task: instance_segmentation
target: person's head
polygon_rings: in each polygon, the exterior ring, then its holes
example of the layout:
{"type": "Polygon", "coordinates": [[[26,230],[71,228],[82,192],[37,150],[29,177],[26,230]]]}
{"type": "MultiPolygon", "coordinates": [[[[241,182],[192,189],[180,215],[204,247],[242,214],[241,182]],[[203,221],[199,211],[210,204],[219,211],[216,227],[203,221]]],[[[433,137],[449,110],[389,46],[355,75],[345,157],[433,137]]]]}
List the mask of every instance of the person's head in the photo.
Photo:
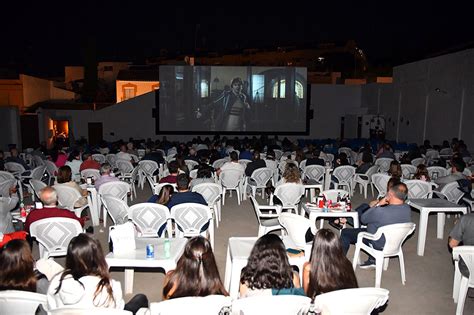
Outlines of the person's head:
{"type": "Polygon", "coordinates": [[[301,178],[301,175],[298,167],[293,163],[287,163],[284,170],[283,177],[287,183],[299,183],[301,178]]]}
{"type": "Polygon", "coordinates": [[[0,251],[0,290],[18,290],[36,292],[36,277],[34,273],[34,259],[33,259],[30,247],[27,242],[27,241],[19,239],[15,239],[8,242],[0,251]]]}
{"type": "Polygon", "coordinates": [[[403,204],[407,198],[408,193],[408,189],[406,185],[400,182],[395,184],[389,189],[385,198],[390,205],[396,205],[403,204]]]}
{"type": "Polygon", "coordinates": [[[163,288],[163,298],[176,298],[190,296],[228,295],[221,281],[212,248],[208,240],[200,236],[190,238],[186,245],[183,253],[177,263],[176,268],[173,272],[168,282],[163,288]],[[169,294],[174,286],[175,289],[171,296],[169,294]]]}
{"type": "Polygon", "coordinates": [[[72,172],[70,167],[66,165],[64,166],[63,166],[58,169],[57,178],[57,182],[60,183],[66,183],[71,181],[72,176],[72,172]]]}
{"type": "Polygon", "coordinates": [[[127,150],[127,146],[125,144],[121,144],[123,145],[120,145],[120,151],[122,152],[126,152],[127,150]]]}
{"type": "Polygon", "coordinates": [[[391,160],[390,166],[388,172],[389,175],[391,175],[391,177],[399,178],[399,180],[402,176],[402,171],[400,163],[395,160],[393,160],[392,162],[391,160]]]}
{"type": "Polygon", "coordinates": [[[48,186],[41,189],[39,195],[40,199],[45,206],[56,206],[58,201],[57,194],[56,190],[52,187],[48,186]]]}
{"type": "Polygon", "coordinates": [[[76,160],[80,160],[80,152],[78,150],[74,150],[69,154],[68,161],[72,162],[70,161],[76,160]]]}
{"type": "Polygon", "coordinates": [[[72,238],[68,246],[65,265],[65,270],[61,276],[59,285],[56,291],[56,295],[60,290],[64,278],[69,275],[78,281],[81,277],[88,276],[96,276],[100,278],[94,296],[94,300],[93,302],[95,306],[107,306],[111,303],[115,305],[111,284],[110,285],[111,280],[104,254],[100,242],[84,232],[72,238]],[[109,297],[104,301],[104,305],[97,305],[96,298],[105,287],[109,297]]]}
{"type": "Polygon", "coordinates": [[[92,160],[92,154],[88,152],[84,153],[83,152],[82,157],[83,161],[90,160],[88,159],[92,160]]]}
{"type": "Polygon", "coordinates": [[[464,170],[466,165],[462,158],[458,157],[460,158],[454,158],[451,162],[453,174],[455,172],[460,172],[461,174],[464,170]]]}
{"type": "Polygon", "coordinates": [[[348,155],[344,152],[340,152],[338,155],[337,160],[339,165],[348,165],[349,163],[347,156],[348,155]]]}
{"type": "Polygon", "coordinates": [[[266,158],[270,160],[275,160],[276,158],[276,156],[274,150],[271,149],[267,151],[266,158]]]}
{"type": "Polygon", "coordinates": [[[14,147],[10,149],[10,153],[11,157],[18,157],[18,149],[14,147]]]}
{"type": "Polygon", "coordinates": [[[312,298],[320,294],[342,289],[357,288],[358,286],[357,280],[351,264],[344,254],[341,242],[338,236],[331,229],[320,229],[314,237],[310,260],[310,272],[308,290],[307,295],[312,298]]]}
{"type": "Polygon", "coordinates": [[[395,177],[392,177],[388,180],[387,185],[387,192],[395,185],[396,185],[402,182],[401,181],[400,179],[395,177]]]}
{"type": "Polygon", "coordinates": [[[242,91],[243,83],[242,79],[238,77],[231,79],[231,82],[230,87],[231,85],[231,90],[235,93],[240,93],[242,91]]]}
{"type": "Polygon", "coordinates": [[[212,176],[212,171],[210,167],[206,164],[200,164],[197,173],[197,178],[211,178],[212,176]]]}
{"type": "Polygon", "coordinates": [[[172,160],[174,161],[169,162],[168,167],[169,173],[172,174],[176,174],[178,173],[179,165],[177,161],[176,160],[172,160]]]}
{"type": "Polygon", "coordinates": [[[177,185],[178,191],[186,191],[189,189],[189,185],[190,181],[188,176],[185,174],[179,174],[177,177],[177,185]]]}
{"type": "Polygon", "coordinates": [[[425,181],[430,181],[429,173],[427,169],[426,165],[422,164],[419,164],[417,167],[417,169],[414,178],[417,179],[421,179],[424,175],[424,178],[427,180],[425,181]]]}
{"type": "Polygon", "coordinates": [[[372,163],[373,161],[373,157],[371,153],[366,151],[364,151],[362,155],[362,162],[365,163],[372,163]]]}
{"type": "Polygon", "coordinates": [[[319,158],[320,154],[320,152],[321,152],[319,148],[316,147],[312,152],[312,157],[315,158],[319,158]]]}
{"type": "Polygon", "coordinates": [[[293,285],[293,273],[292,268],[289,263],[285,247],[279,236],[269,233],[259,238],[254,245],[250,254],[246,267],[242,270],[240,282],[247,285],[251,289],[276,289],[291,288],[293,285]]]}
{"type": "Polygon", "coordinates": [[[254,150],[252,157],[253,161],[256,161],[260,159],[260,151],[256,150],[254,150]]]}
{"type": "Polygon", "coordinates": [[[231,151],[229,155],[231,160],[231,161],[236,162],[238,162],[239,159],[238,154],[236,151],[232,151],[232,153],[231,151]]]}
{"type": "Polygon", "coordinates": [[[157,203],[160,204],[164,205],[167,204],[170,198],[174,191],[174,187],[171,185],[164,185],[161,189],[159,194],[158,197],[157,203]]]}
{"type": "Polygon", "coordinates": [[[101,176],[102,175],[110,175],[112,169],[110,164],[106,162],[102,164],[99,170],[101,176]]]}

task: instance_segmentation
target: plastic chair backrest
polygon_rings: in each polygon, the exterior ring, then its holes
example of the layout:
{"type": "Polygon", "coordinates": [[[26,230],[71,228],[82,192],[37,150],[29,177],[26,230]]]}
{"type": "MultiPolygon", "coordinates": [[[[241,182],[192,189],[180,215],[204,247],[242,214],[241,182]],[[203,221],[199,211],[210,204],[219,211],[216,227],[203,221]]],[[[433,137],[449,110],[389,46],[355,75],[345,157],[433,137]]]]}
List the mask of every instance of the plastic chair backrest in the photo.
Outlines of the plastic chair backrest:
{"type": "Polygon", "coordinates": [[[40,190],[47,186],[47,184],[39,180],[33,179],[32,178],[29,182],[34,192],[38,198],[40,197],[39,194],[40,190]]]}
{"type": "Polygon", "coordinates": [[[104,164],[102,163],[106,162],[106,157],[102,154],[93,154],[92,157],[92,159],[96,161],[101,164],[104,164]]]}
{"type": "Polygon", "coordinates": [[[140,169],[145,175],[152,176],[155,171],[158,170],[159,166],[157,162],[150,160],[143,160],[138,163],[140,169]]]}
{"type": "Polygon", "coordinates": [[[389,175],[378,173],[372,175],[372,182],[378,191],[380,196],[384,196],[386,194],[387,190],[387,184],[391,177],[389,175]]]}
{"type": "Polygon", "coordinates": [[[34,314],[39,306],[42,305],[46,306],[47,300],[46,295],[33,292],[24,291],[16,290],[5,290],[0,292],[0,314],[34,314]]]}
{"type": "Polygon", "coordinates": [[[56,176],[58,169],[56,165],[52,161],[46,160],[44,162],[46,166],[46,170],[51,177],[52,177],[56,176]]]}
{"type": "Polygon", "coordinates": [[[306,243],[305,235],[307,231],[311,226],[311,221],[303,216],[288,212],[282,212],[278,218],[279,223],[282,225],[287,232],[290,238],[297,247],[299,249],[305,249],[306,243]]]}
{"type": "Polygon", "coordinates": [[[130,186],[128,183],[121,181],[114,181],[112,182],[107,182],[101,185],[100,185],[98,193],[101,195],[109,194],[114,196],[123,200],[126,200],[128,192],[130,191],[130,186]]]}
{"type": "Polygon", "coordinates": [[[232,314],[258,315],[265,314],[305,314],[309,308],[311,303],[311,299],[305,296],[291,295],[277,295],[273,296],[256,296],[239,299],[235,299],[232,304],[232,314]]]}
{"type": "Polygon", "coordinates": [[[413,179],[415,180],[408,180],[404,182],[406,185],[408,189],[408,198],[411,199],[420,198],[418,199],[425,198],[431,198],[432,194],[432,186],[430,182],[419,180],[413,179]]]}
{"type": "Polygon", "coordinates": [[[16,186],[17,182],[17,180],[15,179],[9,179],[5,180],[0,180],[0,196],[9,196],[10,190],[12,187],[16,186]]]}
{"type": "Polygon", "coordinates": [[[85,169],[80,172],[81,176],[81,178],[83,178],[85,179],[89,177],[92,177],[94,181],[95,181],[101,177],[99,170],[95,169],[85,169]]]}
{"type": "Polygon", "coordinates": [[[404,179],[411,179],[413,174],[415,174],[417,169],[414,165],[410,164],[401,164],[402,174],[404,179]]]}
{"type": "Polygon", "coordinates": [[[353,289],[346,289],[329,292],[316,296],[314,304],[315,304],[315,308],[321,312],[321,314],[356,314],[360,315],[365,314],[369,315],[375,309],[385,304],[389,297],[389,292],[387,289],[379,288],[355,288],[353,289]],[[341,301],[345,301],[342,304],[341,301]]]}
{"type": "Polygon", "coordinates": [[[106,155],[106,159],[108,163],[113,167],[111,168],[116,168],[117,166],[116,164],[117,158],[116,154],[110,154],[110,153],[106,155]]]}
{"type": "Polygon", "coordinates": [[[195,192],[200,193],[204,198],[208,204],[208,205],[212,205],[219,199],[222,194],[222,186],[218,184],[212,183],[202,183],[193,187],[192,191],[195,192]]]}
{"type": "Polygon", "coordinates": [[[34,179],[40,180],[42,179],[44,174],[46,170],[46,166],[44,165],[40,165],[33,169],[30,174],[31,178],[34,179]]]}
{"type": "Polygon", "coordinates": [[[195,236],[199,234],[206,223],[208,223],[212,218],[212,212],[208,206],[203,205],[195,203],[185,203],[176,205],[171,208],[171,214],[170,218],[174,219],[175,223],[180,227],[184,234],[184,236],[195,236]]]}
{"type": "Polygon", "coordinates": [[[166,206],[154,203],[140,203],[131,206],[128,211],[129,211],[129,217],[138,228],[140,231],[142,237],[155,237],[159,236],[164,237],[163,230],[160,236],[158,233],[161,227],[167,223],[170,216],[170,211],[166,206]]]}
{"type": "Polygon", "coordinates": [[[131,162],[126,160],[121,159],[117,159],[116,162],[117,167],[122,174],[123,175],[127,174],[132,172],[134,167],[133,166],[131,162]]]}
{"type": "Polygon", "coordinates": [[[429,166],[431,167],[427,167],[428,173],[431,179],[431,180],[435,180],[436,178],[445,176],[447,175],[447,171],[446,168],[439,166],[429,166]],[[437,175],[434,175],[435,174],[437,175]]]}
{"type": "Polygon", "coordinates": [[[380,172],[384,173],[388,172],[388,171],[390,167],[390,163],[394,160],[390,158],[379,158],[375,161],[375,165],[379,165],[380,169],[380,172]]]}
{"type": "Polygon", "coordinates": [[[416,228],[416,223],[403,223],[387,225],[379,228],[376,233],[382,232],[385,237],[385,244],[383,250],[384,256],[397,255],[404,241],[416,228]]]}
{"type": "Polygon", "coordinates": [[[212,166],[214,169],[218,169],[218,168],[222,167],[222,165],[228,161],[226,158],[221,158],[223,159],[219,159],[213,162],[212,166]]]}
{"type": "Polygon", "coordinates": [[[57,191],[58,202],[60,206],[70,210],[72,211],[74,210],[74,206],[77,201],[82,198],[82,196],[79,192],[79,191],[72,187],[68,186],[65,184],[57,184],[52,187],[57,191]]]}
{"type": "Polygon", "coordinates": [[[102,194],[101,197],[106,208],[108,212],[111,216],[114,224],[122,224],[128,221],[129,208],[126,202],[122,199],[112,195],[108,194],[102,194]]]}
{"type": "Polygon", "coordinates": [[[411,163],[412,165],[416,167],[420,164],[423,164],[425,162],[424,159],[425,158],[416,158],[412,160],[411,163]]]}
{"type": "Polygon", "coordinates": [[[337,189],[328,189],[330,190],[325,190],[320,193],[322,195],[324,195],[327,200],[331,200],[333,202],[337,202],[337,196],[339,193],[340,197],[340,198],[344,198],[348,196],[349,194],[349,192],[345,190],[337,189]]]}
{"type": "Polygon", "coordinates": [[[333,174],[339,181],[339,184],[344,183],[350,182],[353,177],[355,173],[355,167],[354,167],[350,165],[344,165],[338,167],[334,169],[333,174]]]}
{"type": "Polygon", "coordinates": [[[5,169],[9,172],[16,174],[22,174],[24,171],[25,173],[25,168],[20,163],[12,162],[6,162],[4,165],[5,169]]]}
{"type": "Polygon", "coordinates": [[[2,182],[6,180],[13,179],[11,180],[16,180],[13,174],[9,172],[4,171],[0,171],[0,182],[2,182]]]}
{"type": "Polygon", "coordinates": [[[220,180],[222,185],[227,188],[234,188],[238,186],[244,175],[244,173],[238,170],[229,169],[227,170],[223,170],[220,175],[220,180]]]}
{"type": "Polygon", "coordinates": [[[254,170],[251,176],[251,178],[255,180],[257,187],[261,187],[266,186],[267,182],[273,177],[273,172],[270,168],[266,167],[265,167],[254,170]]]}
{"type": "Polygon", "coordinates": [[[314,180],[318,182],[321,182],[325,173],[325,167],[320,165],[309,165],[304,168],[303,173],[305,177],[306,178],[314,180]]]}
{"type": "Polygon", "coordinates": [[[281,201],[283,206],[292,206],[297,205],[300,201],[305,192],[305,188],[303,184],[290,183],[286,183],[277,186],[273,194],[281,201]]]}
{"type": "Polygon", "coordinates": [[[458,246],[453,248],[453,259],[458,261],[461,256],[463,260],[469,270],[469,287],[473,287],[474,285],[474,246],[469,246],[463,245],[465,246],[458,246]]]}
{"type": "Polygon", "coordinates": [[[171,299],[164,301],[150,303],[150,315],[164,315],[187,314],[201,315],[218,314],[224,308],[230,308],[232,301],[231,297],[220,295],[210,295],[203,297],[184,297],[171,299]]]}

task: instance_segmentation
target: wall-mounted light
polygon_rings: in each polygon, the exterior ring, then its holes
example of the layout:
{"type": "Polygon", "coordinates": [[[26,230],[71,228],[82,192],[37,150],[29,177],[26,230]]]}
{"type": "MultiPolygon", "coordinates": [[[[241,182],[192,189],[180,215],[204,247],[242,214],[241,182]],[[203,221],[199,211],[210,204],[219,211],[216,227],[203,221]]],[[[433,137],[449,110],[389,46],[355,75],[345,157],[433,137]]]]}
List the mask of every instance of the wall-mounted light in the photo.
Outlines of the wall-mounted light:
{"type": "Polygon", "coordinates": [[[447,91],[443,90],[438,87],[433,91],[444,94],[447,94],[447,91]]]}

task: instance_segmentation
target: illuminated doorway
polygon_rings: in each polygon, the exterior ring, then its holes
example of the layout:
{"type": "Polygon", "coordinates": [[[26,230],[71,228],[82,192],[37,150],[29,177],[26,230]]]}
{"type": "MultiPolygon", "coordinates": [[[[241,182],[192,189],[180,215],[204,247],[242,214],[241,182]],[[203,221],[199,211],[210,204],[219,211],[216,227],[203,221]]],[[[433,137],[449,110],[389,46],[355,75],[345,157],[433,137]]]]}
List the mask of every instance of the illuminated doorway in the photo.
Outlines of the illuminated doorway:
{"type": "Polygon", "coordinates": [[[54,144],[64,146],[69,146],[69,121],[67,120],[51,120],[50,129],[50,135],[54,144]]]}

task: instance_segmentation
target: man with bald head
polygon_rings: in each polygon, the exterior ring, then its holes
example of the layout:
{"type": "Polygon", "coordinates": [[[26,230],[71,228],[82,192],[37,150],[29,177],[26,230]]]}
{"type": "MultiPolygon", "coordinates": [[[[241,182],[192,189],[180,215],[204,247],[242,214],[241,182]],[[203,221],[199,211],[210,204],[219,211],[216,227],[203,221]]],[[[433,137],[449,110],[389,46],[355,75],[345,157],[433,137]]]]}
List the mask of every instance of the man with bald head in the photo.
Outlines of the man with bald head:
{"type": "Polygon", "coordinates": [[[24,230],[29,233],[30,225],[36,221],[53,217],[64,217],[74,219],[78,221],[84,227],[84,221],[82,218],[78,218],[72,211],[65,209],[58,208],[57,205],[58,199],[56,190],[52,187],[48,186],[41,189],[39,195],[41,200],[43,204],[43,208],[39,209],[35,209],[30,212],[26,219],[24,226],[24,230]]]}

